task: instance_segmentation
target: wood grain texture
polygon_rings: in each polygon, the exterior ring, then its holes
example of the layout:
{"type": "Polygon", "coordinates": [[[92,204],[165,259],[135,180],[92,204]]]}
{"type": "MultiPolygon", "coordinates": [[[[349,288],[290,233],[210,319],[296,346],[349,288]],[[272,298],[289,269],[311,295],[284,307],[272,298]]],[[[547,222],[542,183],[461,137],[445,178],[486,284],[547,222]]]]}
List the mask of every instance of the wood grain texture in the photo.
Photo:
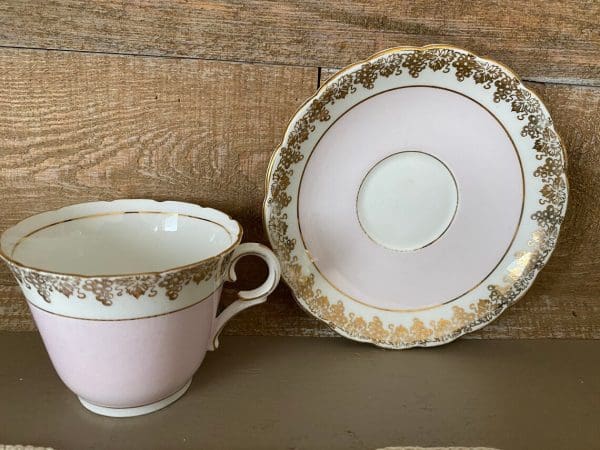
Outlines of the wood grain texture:
{"type": "Polygon", "coordinates": [[[0,45],[168,56],[328,67],[342,66],[367,57],[376,51],[392,46],[446,43],[464,47],[479,54],[497,59],[509,65],[528,80],[600,84],[600,3],[596,0],[503,0],[499,1],[363,0],[315,0],[276,2],[265,0],[235,1],[214,1],[196,0],[161,2],[104,0],[95,2],[59,0],[50,2],[11,0],[0,3],[0,45]]]}
{"type": "MultiPolygon", "coordinates": [[[[101,199],[136,198],[170,199],[188,201],[221,209],[240,220],[245,230],[245,240],[264,240],[259,214],[263,199],[264,175],[271,153],[280,140],[288,117],[315,88],[318,69],[157,58],[130,57],[76,53],[0,49],[0,196],[2,203],[0,226],[2,230],[31,214],[77,202],[101,199]]],[[[3,263],[0,274],[0,328],[31,329],[31,322],[11,276],[3,263]]]]}
{"type": "MultiPolygon", "coordinates": [[[[4,199],[0,230],[33,213],[80,201],[129,197],[184,200],[220,208],[240,219],[246,231],[245,239],[265,242],[260,217],[264,174],[269,156],[295,109],[316,88],[317,69],[144,57],[130,57],[64,52],[0,50],[0,198],[4,199]]],[[[495,322],[468,337],[479,338],[600,338],[600,243],[598,237],[600,233],[600,184],[600,88],[531,83],[547,104],[569,151],[570,206],[557,250],[527,296],[495,322]]],[[[233,320],[224,331],[228,334],[331,336],[334,332],[299,309],[282,283],[267,304],[247,310],[233,320]]],[[[34,328],[18,288],[3,265],[0,275],[0,329],[26,330],[34,328]]],[[[263,265],[251,259],[241,261],[240,285],[246,288],[256,285],[265,274],[263,265]]],[[[234,299],[234,286],[226,286],[224,304],[234,299]]],[[[332,72],[323,70],[321,80],[332,72]]]]}

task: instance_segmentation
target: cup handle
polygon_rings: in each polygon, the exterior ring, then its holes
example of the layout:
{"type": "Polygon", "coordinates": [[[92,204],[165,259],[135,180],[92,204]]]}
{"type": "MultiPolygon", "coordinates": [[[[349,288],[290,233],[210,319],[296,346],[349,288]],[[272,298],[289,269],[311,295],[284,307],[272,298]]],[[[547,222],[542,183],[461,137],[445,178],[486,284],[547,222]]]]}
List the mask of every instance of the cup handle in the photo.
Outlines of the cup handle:
{"type": "Polygon", "coordinates": [[[242,257],[251,255],[260,257],[266,262],[269,272],[267,279],[262,285],[255,289],[238,292],[238,299],[222,311],[216,318],[208,350],[215,350],[219,344],[218,338],[226,323],[234,316],[240,312],[250,307],[263,303],[267,300],[267,296],[273,292],[279,281],[281,271],[280,264],[275,255],[270,249],[263,245],[256,243],[243,243],[234,250],[226,274],[226,281],[234,282],[237,278],[235,270],[236,264],[242,257]]]}

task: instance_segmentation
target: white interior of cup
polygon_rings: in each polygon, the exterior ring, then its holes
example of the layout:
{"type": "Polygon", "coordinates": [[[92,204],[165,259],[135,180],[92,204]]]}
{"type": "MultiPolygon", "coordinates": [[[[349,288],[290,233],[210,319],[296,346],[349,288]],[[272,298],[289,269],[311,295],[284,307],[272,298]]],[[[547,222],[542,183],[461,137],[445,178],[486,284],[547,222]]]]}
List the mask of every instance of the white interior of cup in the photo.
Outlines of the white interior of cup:
{"type": "Polygon", "coordinates": [[[237,222],[220,211],[182,202],[157,202],[150,200],[118,200],[111,202],[96,202],[75,205],[30,217],[5,232],[0,240],[1,249],[5,257],[23,266],[43,271],[87,276],[118,275],[165,271],[196,263],[224,252],[236,244],[241,239],[241,228],[237,222]]]}

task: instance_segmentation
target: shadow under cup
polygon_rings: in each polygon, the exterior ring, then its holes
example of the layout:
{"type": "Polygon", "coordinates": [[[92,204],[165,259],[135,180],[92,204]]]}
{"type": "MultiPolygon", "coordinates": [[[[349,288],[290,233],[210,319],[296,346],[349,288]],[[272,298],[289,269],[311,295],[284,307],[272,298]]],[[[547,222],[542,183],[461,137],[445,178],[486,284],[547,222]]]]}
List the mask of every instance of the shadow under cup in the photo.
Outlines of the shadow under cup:
{"type": "Polygon", "coordinates": [[[279,266],[269,250],[258,244],[241,244],[242,230],[238,223],[220,211],[180,202],[157,202],[149,200],[119,200],[79,204],[30,217],[5,232],[0,241],[1,253],[21,287],[54,366],[60,377],[88,409],[101,414],[113,416],[130,416],[148,413],[166,406],[184,393],[207,351],[217,346],[217,337],[225,322],[242,309],[264,301],[279,279],[279,266]],[[256,290],[239,293],[240,299],[216,317],[223,282],[235,279],[234,264],[244,254],[253,254],[263,257],[271,269],[268,281],[256,290]]]}

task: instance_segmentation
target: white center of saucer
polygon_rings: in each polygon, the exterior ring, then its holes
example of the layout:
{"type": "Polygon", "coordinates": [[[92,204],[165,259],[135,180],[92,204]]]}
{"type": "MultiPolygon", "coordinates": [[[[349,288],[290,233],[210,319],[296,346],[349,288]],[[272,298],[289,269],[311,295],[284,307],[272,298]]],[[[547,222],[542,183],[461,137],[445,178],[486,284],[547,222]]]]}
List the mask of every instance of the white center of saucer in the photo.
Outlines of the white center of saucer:
{"type": "Polygon", "coordinates": [[[411,251],[427,246],[438,239],[449,227],[454,217],[458,204],[458,193],[455,179],[445,164],[438,159],[426,153],[414,151],[407,151],[394,154],[385,158],[372,167],[363,180],[358,193],[356,206],[358,218],[363,230],[375,242],[389,249],[401,251],[411,251]]]}

